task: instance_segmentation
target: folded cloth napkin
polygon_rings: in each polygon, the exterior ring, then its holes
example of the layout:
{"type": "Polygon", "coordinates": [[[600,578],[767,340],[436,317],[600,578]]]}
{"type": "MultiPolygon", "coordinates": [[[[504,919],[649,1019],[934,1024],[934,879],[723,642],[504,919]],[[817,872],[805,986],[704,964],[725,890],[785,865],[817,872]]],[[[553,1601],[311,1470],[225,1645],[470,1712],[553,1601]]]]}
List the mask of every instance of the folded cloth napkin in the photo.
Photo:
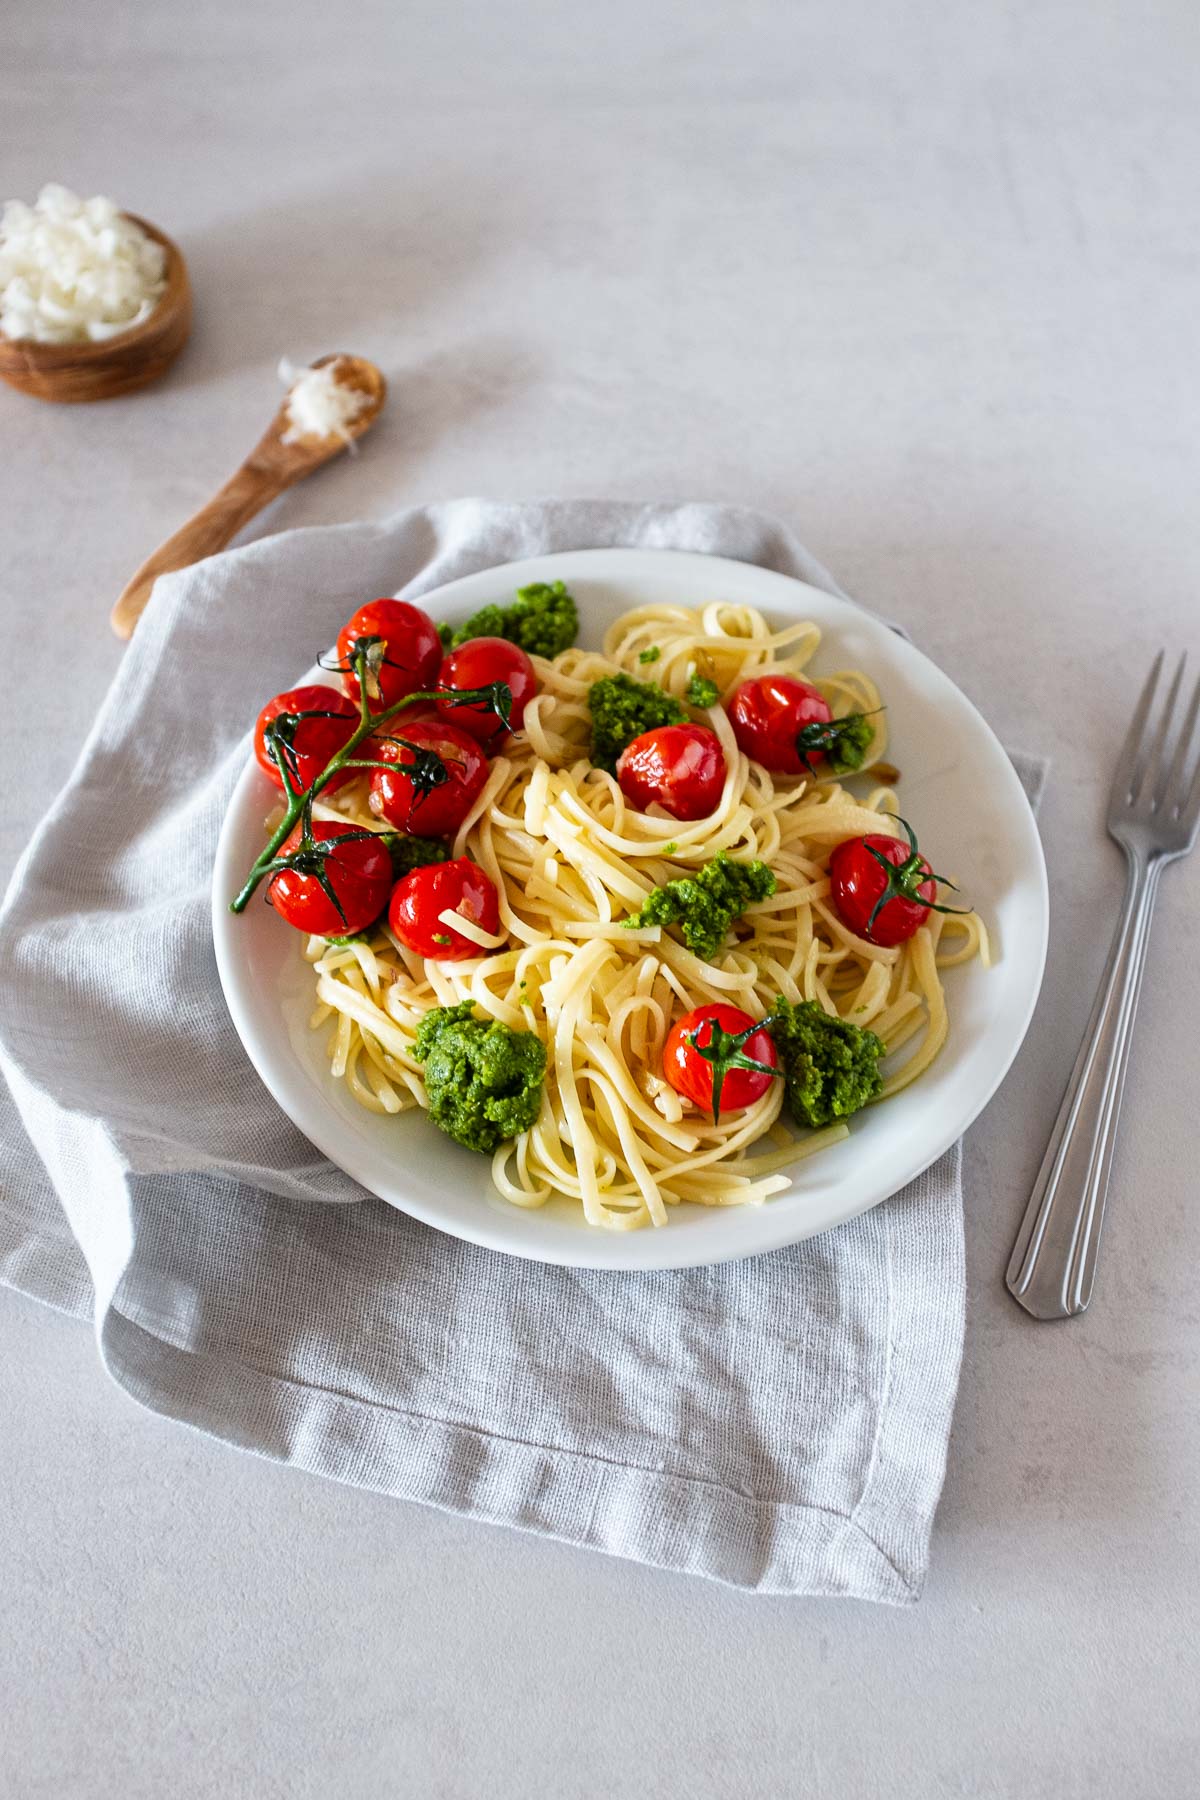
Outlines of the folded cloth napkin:
{"type": "Polygon", "coordinates": [[[841,1228],[793,1248],[714,1268],[641,1274],[577,1271],[519,1261],[441,1235],[371,1198],[315,1151],[276,1107],[243,1055],[218,987],[209,928],[210,868],[219,827],[262,698],[286,686],[365,595],[397,591],[413,598],[465,573],[541,551],[613,545],[672,547],[753,561],[839,593],[831,578],[778,523],[741,509],[554,502],[520,506],[469,500],[403,512],[380,524],[299,531],[265,540],[161,580],[75,770],[15,872],[0,927],[0,1060],[15,1102],[1,1119],[0,1279],[53,1305],[94,1315],[101,1357],[113,1378],[142,1404],[240,1446],[348,1482],[760,1591],[910,1602],[921,1591],[962,1351],[964,1280],[960,1155],[956,1147],[901,1194],[841,1228]]]}

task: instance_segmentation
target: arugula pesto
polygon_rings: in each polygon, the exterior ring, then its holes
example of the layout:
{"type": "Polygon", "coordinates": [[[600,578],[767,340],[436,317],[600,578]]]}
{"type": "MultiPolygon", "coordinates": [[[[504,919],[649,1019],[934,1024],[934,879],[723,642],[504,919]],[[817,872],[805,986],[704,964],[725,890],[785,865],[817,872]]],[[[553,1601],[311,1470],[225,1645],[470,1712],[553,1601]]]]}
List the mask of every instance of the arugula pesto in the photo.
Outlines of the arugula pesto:
{"type": "Polygon", "coordinates": [[[444,1132],[469,1149],[490,1155],[502,1140],[514,1138],[537,1122],[546,1063],[546,1048],[535,1034],[476,1016],[474,1001],[468,1000],[456,1006],[437,1008],[426,1014],[417,1031],[413,1056],[423,1067],[431,1120],[444,1132]]]}
{"type": "Polygon", "coordinates": [[[874,1032],[827,1013],[818,1003],[807,1001],[794,1005],[780,997],[764,1023],[776,1045],[784,1072],[787,1101],[796,1124],[820,1128],[852,1115],[880,1093],[883,1083],[878,1063],[886,1047],[874,1032]]]}
{"type": "Polygon", "coordinates": [[[810,758],[819,752],[827,757],[831,772],[835,774],[851,773],[861,768],[867,751],[875,737],[875,729],[866,714],[852,714],[826,722],[817,721],[802,728],[796,736],[796,751],[810,775],[814,774],[810,758]]]}
{"type": "Polygon", "coordinates": [[[589,689],[588,704],[592,717],[591,761],[614,775],[618,756],[638,736],[657,727],[686,722],[687,714],[682,705],[654,682],[639,682],[621,673],[596,680],[589,689]]]}
{"type": "Polygon", "coordinates": [[[517,589],[514,601],[508,605],[490,604],[480,609],[458,628],[443,623],[438,629],[445,649],[454,649],[469,639],[483,636],[499,636],[516,643],[529,654],[552,658],[573,644],[578,633],[579,621],[576,602],[561,580],[551,583],[536,583],[517,589]]]}
{"type": "Polygon", "coordinates": [[[397,880],[410,873],[417,868],[450,860],[450,845],[444,840],[397,832],[389,832],[382,834],[391,858],[394,875],[397,880]]]}
{"type": "Polygon", "coordinates": [[[751,903],[768,898],[776,891],[776,877],[762,861],[737,862],[721,852],[692,875],[675,878],[653,890],[637,913],[623,922],[626,928],[679,925],[685,946],[704,961],[711,961],[719,954],[732,923],[751,903]]]}

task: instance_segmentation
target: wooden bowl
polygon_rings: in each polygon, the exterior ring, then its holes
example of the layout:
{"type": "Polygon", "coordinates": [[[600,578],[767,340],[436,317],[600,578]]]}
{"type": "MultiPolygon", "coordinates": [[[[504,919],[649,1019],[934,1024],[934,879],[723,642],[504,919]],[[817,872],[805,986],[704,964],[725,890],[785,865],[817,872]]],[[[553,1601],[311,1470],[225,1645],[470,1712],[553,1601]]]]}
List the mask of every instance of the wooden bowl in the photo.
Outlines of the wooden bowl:
{"type": "Polygon", "coordinates": [[[185,344],[191,328],[192,302],[188,273],[182,253],[168,237],[149,222],[130,214],[129,219],[165,248],[166,289],[147,320],[105,340],[51,345],[30,339],[9,339],[0,332],[0,377],[24,393],[50,402],[81,403],[123,395],[154,381],[167,371],[185,344]]]}

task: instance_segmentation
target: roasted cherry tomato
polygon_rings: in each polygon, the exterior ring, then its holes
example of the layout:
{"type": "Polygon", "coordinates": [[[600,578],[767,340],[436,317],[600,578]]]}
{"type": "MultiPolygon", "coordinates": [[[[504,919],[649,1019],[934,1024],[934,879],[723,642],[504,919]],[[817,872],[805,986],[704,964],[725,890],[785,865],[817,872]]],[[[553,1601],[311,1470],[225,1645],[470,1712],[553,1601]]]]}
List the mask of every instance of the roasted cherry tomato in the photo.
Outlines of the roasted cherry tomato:
{"type": "Polygon", "coordinates": [[[663,1075],[675,1090],[718,1120],[721,1112],[743,1110],[763,1096],[779,1072],[777,1051],[769,1033],[745,1011],[719,1002],[696,1007],[675,1023],[668,1034],[663,1055],[663,1075]]]}
{"type": "Polygon", "coordinates": [[[337,647],[338,663],[346,693],[357,702],[360,687],[352,664],[358,642],[367,640],[368,666],[368,700],[373,710],[382,710],[411,693],[434,688],[444,652],[433,621],[422,609],[401,600],[383,597],[361,606],[339,633],[337,647]]]}
{"type": "Polygon", "coordinates": [[[492,935],[499,933],[499,906],[496,886],[484,870],[466,858],[417,868],[396,883],[387,914],[392,931],[409,949],[432,960],[464,960],[485,954],[485,948],[446,922],[441,915],[448,911],[459,914],[492,935]]]}
{"type": "Polygon", "coordinates": [[[267,898],[282,917],[297,929],[321,936],[338,936],[361,931],[379,919],[388,903],[393,881],[391,858],[381,837],[346,823],[313,822],[311,850],[302,849],[299,826],[281,846],[280,855],[295,857],[295,865],[276,874],[269,883],[267,898]]]}
{"type": "MultiPolygon", "coordinates": [[[[807,725],[829,723],[833,716],[828,702],[816,688],[797,678],[780,674],[769,674],[748,680],[739,686],[727,708],[738,745],[746,755],[772,772],[795,774],[807,772],[796,739],[807,725]]],[[[809,751],[808,760],[816,765],[824,755],[820,750],[809,751]]]]}
{"type": "Polygon", "coordinates": [[[634,806],[643,811],[654,801],[674,817],[687,822],[710,815],[719,803],[726,776],[726,761],[717,735],[707,727],[690,723],[657,727],[632,740],[617,759],[617,778],[622,791],[634,806]]]}
{"type": "Polygon", "coordinates": [[[938,878],[918,849],[915,836],[906,821],[901,820],[909,842],[890,835],[872,834],[844,841],[835,847],[829,862],[832,898],[843,923],[854,933],[881,947],[893,947],[911,938],[925,922],[931,910],[950,912],[958,910],[937,903],[938,878]]]}
{"type": "MultiPolygon", "coordinates": [[[[448,655],[442,665],[439,686],[445,689],[467,690],[487,687],[496,681],[505,682],[511,693],[510,728],[515,730],[520,728],[527,703],[537,691],[537,681],[530,658],[519,646],[499,637],[481,637],[468,640],[448,655]]],[[[498,747],[509,734],[500,720],[487,705],[456,705],[451,697],[439,699],[438,706],[444,717],[482,742],[490,749],[498,747]]]]}
{"type": "MultiPolygon", "coordinates": [[[[265,727],[279,716],[317,713],[322,716],[298,718],[293,726],[280,727],[279,741],[294,785],[299,790],[307,789],[337,752],[341,750],[355,730],[359,719],[358,708],[339,690],[319,685],[308,685],[279,694],[264,707],[257,720],[254,736],[254,752],[259,765],[278,788],[285,787],[280,771],[264,740],[265,727]]],[[[330,792],[354,776],[355,771],[348,770],[331,780],[324,791],[330,792]]]]}
{"type": "Polygon", "coordinates": [[[454,834],[487,781],[488,760],[476,739],[453,724],[427,718],[408,723],[408,714],[401,714],[371,741],[371,757],[397,765],[393,768],[374,771],[371,778],[370,809],[399,830],[432,837],[445,837],[454,834]]]}

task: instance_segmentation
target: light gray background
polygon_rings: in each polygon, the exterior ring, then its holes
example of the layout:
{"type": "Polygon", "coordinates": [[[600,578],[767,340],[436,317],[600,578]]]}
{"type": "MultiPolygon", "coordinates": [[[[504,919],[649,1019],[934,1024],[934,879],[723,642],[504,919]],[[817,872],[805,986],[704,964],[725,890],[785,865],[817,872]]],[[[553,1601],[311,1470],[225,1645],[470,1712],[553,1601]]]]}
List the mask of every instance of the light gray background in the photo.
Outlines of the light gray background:
{"type": "Polygon", "coordinates": [[[778,510],[852,591],[904,621],[1009,740],[1055,758],[1043,815],[1055,910],[1045,998],[1017,1067],[967,1143],[969,1310],[966,1362],[928,1593],[915,1611],[754,1599],[437,1515],[264,1465],[141,1413],[102,1376],[87,1329],[7,1294],[0,1298],[0,1537],[5,1545],[0,1791],[24,1796],[580,1796],[1176,1797],[1195,1792],[1197,1657],[1197,919],[1200,861],[1164,879],[1098,1293],[1090,1317],[1065,1327],[1034,1326],[1003,1293],[1001,1271],[1101,966],[1120,885],[1119,857],[1100,830],[1107,768],[1151,648],[1200,638],[1196,420],[1200,304],[1198,30],[1192,0],[803,4],[537,0],[361,5],[44,2],[10,21],[0,73],[4,192],[30,197],[48,177],[112,195],[171,230],[191,259],[198,323],[187,357],[159,390],[94,408],[53,410],[0,390],[1,600],[7,645],[0,842],[7,867],[71,761],[120,654],[106,614],[128,574],[235,466],[275,407],[274,360],[349,348],[378,358],[393,382],[391,406],[366,449],[278,503],[262,529],[335,521],[463,492],[725,499],[778,510]]]}

